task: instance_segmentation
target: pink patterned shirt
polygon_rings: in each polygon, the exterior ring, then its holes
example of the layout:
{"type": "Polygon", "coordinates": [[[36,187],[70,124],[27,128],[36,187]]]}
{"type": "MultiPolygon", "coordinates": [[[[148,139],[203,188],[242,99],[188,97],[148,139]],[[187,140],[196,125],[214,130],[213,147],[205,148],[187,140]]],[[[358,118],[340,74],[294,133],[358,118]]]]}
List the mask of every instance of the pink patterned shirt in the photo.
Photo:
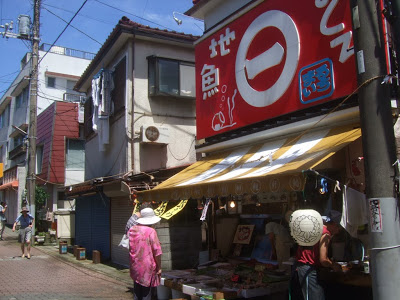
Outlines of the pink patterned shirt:
{"type": "Polygon", "coordinates": [[[160,276],[156,274],[157,272],[155,257],[162,254],[161,246],[156,231],[152,227],[141,225],[137,225],[130,228],[129,232],[130,258],[130,275],[133,280],[143,286],[148,287],[154,287],[160,285],[160,276]]]}

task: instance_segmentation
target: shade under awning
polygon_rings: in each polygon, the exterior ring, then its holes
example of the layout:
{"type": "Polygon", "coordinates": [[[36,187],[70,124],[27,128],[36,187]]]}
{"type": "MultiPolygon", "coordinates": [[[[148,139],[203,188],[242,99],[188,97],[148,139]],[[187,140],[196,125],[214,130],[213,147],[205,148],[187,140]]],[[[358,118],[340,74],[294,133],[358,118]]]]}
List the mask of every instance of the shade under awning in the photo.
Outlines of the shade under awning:
{"type": "Polygon", "coordinates": [[[299,191],[303,189],[304,179],[301,172],[307,169],[313,168],[334,154],[341,149],[361,136],[361,129],[354,126],[344,126],[335,128],[321,129],[304,133],[300,133],[296,136],[273,140],[269,140],[264,143],[242,147],[207,157],[203,160],[197,162],[162,183],[151,190],[138,192],[139,201],[157,201],[235,195],[241,195],[245,193],[255,194],[260,192],[299,191]]]}

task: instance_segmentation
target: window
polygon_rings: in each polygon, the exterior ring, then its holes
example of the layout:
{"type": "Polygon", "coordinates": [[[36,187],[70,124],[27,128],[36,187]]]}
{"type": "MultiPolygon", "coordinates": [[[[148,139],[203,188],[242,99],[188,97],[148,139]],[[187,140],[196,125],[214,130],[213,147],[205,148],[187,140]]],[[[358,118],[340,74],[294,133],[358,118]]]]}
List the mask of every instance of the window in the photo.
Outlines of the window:
{"type": "Polygon", "coordinates": [[[47,87],[55,88],[56,86],[56,78],[54,77],[47,77],[47,87]]]}
{"type": "Polygon", "coordinates": [[[67,141],[66,169],[82,170],[84,169],[85,159],[85,154],[84,147],[85,149],[85,144],[83,140],[79,140],[69,139],[67,141]]]}
{"type": "Polygon", "coordinates": [[[22,90],[22,91],[16,98],[16,109],[20,108],[21,107],[23,103],[28,103],[29,97],[29,88],[27,87],[22,90]]]}
{"type": "Polygon", "coordinates": [[[22,95],[23,97],[22,93],[20,94],[16,97],[16,109],[20,108],[22,104],[22,97],[23,99],[22,95]]]}
{"type": "Polygon", "coordinates": [[[36,150],[36,174],[41,174],[42,172],[43,154],[43,145],[37,145],[36,150]]]}
{"type": "Polygon", "coordinates": [[[114,115],[118,115],[118,113],[124,111],[125,109],[125,104],[126,82],[126,58],[124,57],[115,67],[115,69],[113,73],[113,79],[114,87],[111,93],[111,98],[113,102],[114,106],[114,115]]]}
{"type": "Polygon", "coordinates": [[[152,56],[148,57],[149,75],[148,73],[149,82],[149,95],[152,96],[171,95],[181,97],[195,98],[195,68],[193,63],[179,61],[177,60],[168,59],[152,56]]]}
{"type": "Polygon", "coordinates": [[[84,134],[85,138],[87,138],[92,134],[94,133],[93,126],[93,116],[94,110],[92,97],[90,97],[84,104],[84,134]]]}
{"type": "Polygon", "coordinates": [[[15,148],[23,144],[24,137],[21,135],[16,136],[13,140],[14,144],[14,148],[15,148]]]}
{"type": "Polygon", "coordinates": [[[28,103],[29,99],[29,88],[28,87],[24,88],[24,89],[22,93],[22,102],[27,103],[28,103]]]}

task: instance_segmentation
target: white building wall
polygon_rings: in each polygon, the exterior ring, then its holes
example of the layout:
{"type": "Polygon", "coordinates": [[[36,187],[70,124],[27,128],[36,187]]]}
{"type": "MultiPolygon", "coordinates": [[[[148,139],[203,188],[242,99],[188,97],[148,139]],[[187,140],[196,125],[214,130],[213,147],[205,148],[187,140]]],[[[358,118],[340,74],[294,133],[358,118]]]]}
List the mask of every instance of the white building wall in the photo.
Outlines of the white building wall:
{"type": "Polygon", "coordinates": [[[85,157],[85,180],[89,180],[95,178],[124,173],[128,171],[127,160],[127,138],[125,132],[126,131],[125,124],[125,119],[122,117],[115,121],[110,128],[110,146],[106,147],[106,151],[100,153],[99,149],[98,136],[86,141],[85,146],[85,153],[88,153],[85,157]]]}
{"type": "Polygon", "coordinates": [[[135,138],[134,152],[139,154],[134,157],[134,172],[148,171],[160,168],[168,168],[190,164],[196,161],[194,146],[196,129],[195,118],[195,99],[189,99],[170,97],[148,97],[148,64],[147,57],[153,55],[160,57],[180,60],[183,61],[194,62],[194,50],[189,48],[181,48],[165,44],[156,44],[145,41],[136,41],[135,46],[135,55],[134,60],[135,64],[134,95],[134,116],[135,120],[134,124],[135,138]],[[166,128],[168,128],[168,145],[156,144],[147,144],[141,143],[141,127],[150,125],[166,128]]]}
{"type": "Polygon", "coordinates": [[[63,100],[63,95],[66,91],[67,87],[67,80],[77,81],[77,78],[68,78],[68,76],[62,77],[56,77],[56,84],[55,88],[49,87],[47,85],[45,73],[48,72],[56,73],[79,77],[84,71],[90,63],[90,60],[50,52],[49,52],[44,56],[45,51],[39,51],[39,56],[40,58],[44,57],[40,63],[38,78],[39,91],[38,92],[38,114],[45,110],[46,108],[56,100],[61,101],[63,100]]]}

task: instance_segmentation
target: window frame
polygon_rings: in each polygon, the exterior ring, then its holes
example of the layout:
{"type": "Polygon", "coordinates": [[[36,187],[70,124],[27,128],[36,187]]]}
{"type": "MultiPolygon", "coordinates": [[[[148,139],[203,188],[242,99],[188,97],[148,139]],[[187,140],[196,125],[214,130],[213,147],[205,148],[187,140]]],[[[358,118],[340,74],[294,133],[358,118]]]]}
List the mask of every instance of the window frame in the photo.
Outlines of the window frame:
{"type": "Polygon", "coordinates": [[[79,139],[66,138],[66,144],[65,163],[65,170],[74,171],[83,171],[85,168],[85,140],[79,139]],[[71,142],[78,142],[84,147],[80,150],[82,150],[82,156],[83,156],[82,160],[83,164],[79,167],[72,167],[68,165],[70,156],[70,150],[71,152],[70,145],[71,142]]]}
{"type": "Polygon", "coordinates": [[[191,66],[195,69],[195,63],[193,62],[174,59],[157,56],[153,55],[147,57],[148,63],[148,96],[164,96],[180,98],[187,99],[196,99],[196,89],[194,89],[194,95],[192,96],[183,95],[181,88],[181,76],[182,78],[181,69],[181,65],[191,66]],[[177,84],[178,84],[178,88],[179,94],[164,92],[160,90],[160,61],[173,62],[177,63],[178,67],[178,76],[179,76],[177,84]],[[152,79],[154,82],[154,91],[152,91],[152,79]],[[153,74],[155,78],[151,78],[152,77],[153,74]]]}
{"type": "Polygon", "coordinates": [[[35,169],[35,173],[37,174],[41,174],[43,169],[43,162],[44,146],[42,145],[37,145],[36,148],[36,154],[35,169]]]}
{"type": "Polygon", "coordinates": [[[50,88],[56,88],[56,77],[52,76],[47,76],[47,81],[46,79],[47,87],[50,88]],[[52,79],[54,81],[52,85],[50,85],[50,81],[48,80],[52,79]]]}

